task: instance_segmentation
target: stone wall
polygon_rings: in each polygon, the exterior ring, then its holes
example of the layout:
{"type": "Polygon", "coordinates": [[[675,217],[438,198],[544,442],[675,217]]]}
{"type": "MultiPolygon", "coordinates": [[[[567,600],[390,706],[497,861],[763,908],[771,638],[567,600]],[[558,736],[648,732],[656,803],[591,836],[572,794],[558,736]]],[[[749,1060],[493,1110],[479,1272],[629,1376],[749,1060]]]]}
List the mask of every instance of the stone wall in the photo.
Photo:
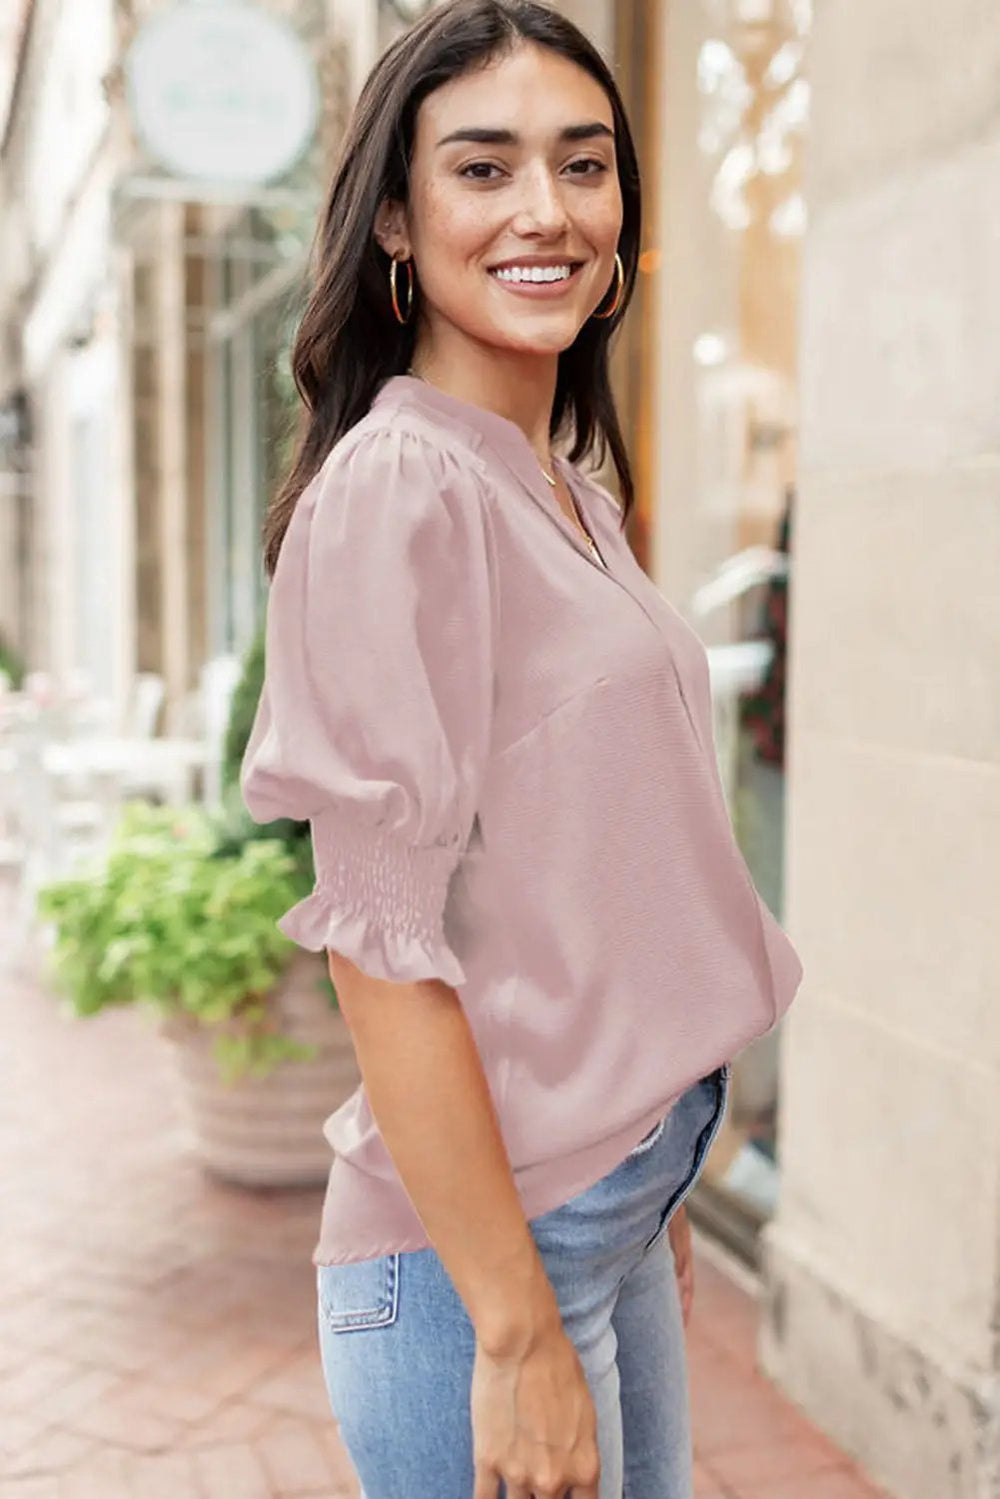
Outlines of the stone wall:
{"type": "Polygon", "coordinates": [[[767,1304],[760,1349],[768,1372],[900,1499],[996,1499],[1000,1492],[1000,967],[1000,461],[1000,93],[1000,22],[995,5],[959,0],[945,10],[924,0],[842,0],[818,7],[810,55],[814,105],[805,184],[810,216],[804,263],[799,496],[792,595],[785,923],[803,955],[806,977],[783,1034],[780,1211],[765,1233],[767,1304]]]}

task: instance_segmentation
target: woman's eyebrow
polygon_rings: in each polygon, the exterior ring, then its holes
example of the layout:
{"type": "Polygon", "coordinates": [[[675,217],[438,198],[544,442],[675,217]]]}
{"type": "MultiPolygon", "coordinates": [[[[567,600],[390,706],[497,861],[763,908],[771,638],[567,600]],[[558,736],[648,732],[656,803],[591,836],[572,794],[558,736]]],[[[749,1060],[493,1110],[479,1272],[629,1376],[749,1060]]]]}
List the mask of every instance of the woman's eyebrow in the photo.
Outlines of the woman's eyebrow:
{"type": "MultiPolygon", "coordinates": [[[[437,142],[437,148],[457,141],[483,144],[508,145],[520,145],[522,138],[517,132],[501,128],[469,126],[461,128],[450,133],[437,142]]],[[[575,142],[601,137],[614,138],[614,132],[602,122],[594,121],[566,126],[559,132],[558,139],[562,142],[575,142]]]]}

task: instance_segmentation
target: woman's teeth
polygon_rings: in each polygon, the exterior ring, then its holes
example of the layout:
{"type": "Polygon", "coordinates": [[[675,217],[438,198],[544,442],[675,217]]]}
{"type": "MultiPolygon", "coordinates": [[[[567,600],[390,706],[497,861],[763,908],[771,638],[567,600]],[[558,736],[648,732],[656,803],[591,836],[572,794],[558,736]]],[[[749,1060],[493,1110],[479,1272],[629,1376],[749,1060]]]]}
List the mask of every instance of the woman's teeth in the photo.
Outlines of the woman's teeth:
{"type": "Polygon", "coordinates": [[[552,282],[568,279],[572,272],[572,267],[568,264],[559,266],[515,266],[494,269],[490,273],[498,279],[511,282],[552,282]]]}

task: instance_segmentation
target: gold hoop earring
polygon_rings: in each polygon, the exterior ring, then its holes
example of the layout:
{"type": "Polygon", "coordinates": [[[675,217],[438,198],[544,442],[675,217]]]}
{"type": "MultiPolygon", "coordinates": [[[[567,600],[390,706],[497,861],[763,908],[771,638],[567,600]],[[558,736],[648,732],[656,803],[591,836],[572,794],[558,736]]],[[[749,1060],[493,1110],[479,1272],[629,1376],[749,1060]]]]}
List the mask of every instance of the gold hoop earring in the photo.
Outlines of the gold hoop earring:
{"type": "Polygon", "coordinates": [[[406,312],[405,317],[401,312],[398,299],[396,282],[398,261],[395,256],[391,260],[389,279],[391,298],[394,313],[397,320],[400,324],[406,324],[410,319],[412,313],[414,292],[414,276],[411,260],[407,259],[402,263],[406,266],[408,279],[406,312]]]}
{"type": "Polygon", "coordinates": [[[611,318],[618,311],[623,295],[625,278],[623,265],[620,255],[617,251],[615,257],[615,264],[616,286],[614,297],[611,305],[605,312],[595,312],[591,315],[602,320],[611,318]]]}

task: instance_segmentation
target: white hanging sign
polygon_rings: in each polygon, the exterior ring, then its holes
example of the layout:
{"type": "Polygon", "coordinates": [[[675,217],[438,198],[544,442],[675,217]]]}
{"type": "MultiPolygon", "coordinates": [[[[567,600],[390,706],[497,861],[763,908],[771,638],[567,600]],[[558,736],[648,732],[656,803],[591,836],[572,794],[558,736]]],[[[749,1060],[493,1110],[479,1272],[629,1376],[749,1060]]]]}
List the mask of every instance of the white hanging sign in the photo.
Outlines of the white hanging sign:
{"type": "Polygon", "coordinates": [[[146,151],[164,168],[179,176],[224,183],[259,184],[284,174],[293,166],[313,138],[318,110],[318,90],[315,69],[306,46],[288,23],[245,0],[184,0],[153,15],[138,31],[125,61],[127,95],[136,132],[146,151]]]}

